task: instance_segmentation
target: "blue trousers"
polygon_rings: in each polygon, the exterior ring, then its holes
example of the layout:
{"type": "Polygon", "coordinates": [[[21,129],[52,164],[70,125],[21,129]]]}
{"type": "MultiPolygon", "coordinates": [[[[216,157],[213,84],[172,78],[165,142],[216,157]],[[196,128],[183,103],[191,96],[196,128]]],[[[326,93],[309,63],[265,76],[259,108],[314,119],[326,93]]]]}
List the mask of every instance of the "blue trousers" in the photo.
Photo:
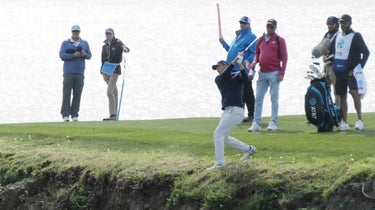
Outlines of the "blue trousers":
{"type": "Polygon", "coordinates": [[[273,121],[277,126],[278,120],[278,110],[279,106],[278,102],[279,96],[279,88],[280,82],[278,81],[279,71],[265,72],[263,72],[259,71],[259,76],[257,82],[256,94],[255,103],[255,108],[254,119],[257,124],[260,125],[262,124],[261,116],[262,116],[263,103],[264,97],[268,89],[269,87],[270,89],[271,105],[271,121],[273,121]]]}
{"type": "Polygon", "coordinates": [[[61,113],[62,117],[67,116],[76,117],[80,116],[78,114],[80,108],[80,104],[81,96],[84,84],[84,75],[82,74],[64,74],[63,77],[63,96],[62,100],[61,113]],[[73,97],[71,102],[71,97],[73,91],[73,97]]]}

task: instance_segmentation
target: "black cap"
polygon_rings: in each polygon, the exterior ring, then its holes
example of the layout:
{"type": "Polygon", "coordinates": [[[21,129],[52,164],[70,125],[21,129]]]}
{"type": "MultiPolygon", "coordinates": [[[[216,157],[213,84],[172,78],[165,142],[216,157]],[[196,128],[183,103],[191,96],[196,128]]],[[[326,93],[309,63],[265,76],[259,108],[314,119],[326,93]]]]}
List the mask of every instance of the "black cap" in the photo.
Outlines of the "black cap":
{"type": "Polygon", "coordinates": [[[215,70],[216,70],[218,66],[225,64],[227,65],[228,63],[226,61],[222,60],[218,61],[217,64],[213,65],[212,64],[212,69],[215,70]]]}
{"type": "Polygon", "coordinates": [[[334,16],[331,16],[327,18],[327,23],[334,23],[338,24],[339,23],[339,19],[338,18],[334,16]]]}
{"type": "Polygon", "coordinates": [[[350,15],[346,14],[342,15],[339,21],[340,22],[350,22],[351,24],[352,20],[352,19],[350,15]]]}
{"type": "Polygon", "coordinates": [[[267,25],[273,25],[275,28],[277,25],[277,21],[274,19],[270,19],[267,21],[267,25]]]}

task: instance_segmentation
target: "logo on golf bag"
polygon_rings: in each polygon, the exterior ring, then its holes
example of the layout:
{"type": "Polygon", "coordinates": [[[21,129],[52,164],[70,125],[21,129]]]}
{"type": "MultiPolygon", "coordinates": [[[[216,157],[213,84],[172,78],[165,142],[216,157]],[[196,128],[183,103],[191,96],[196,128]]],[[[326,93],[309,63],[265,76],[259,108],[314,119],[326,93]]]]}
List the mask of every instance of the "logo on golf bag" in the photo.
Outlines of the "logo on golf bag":
{"type": "Polygon", "coordinates": [[[324,132],[333,130],[333,126],[337,126],[340,121],[342,116],[341,109],[333,104],[330,89],[327,84],[324,78],[320,79],[316,79],[312,80],[310,85],[307,90],[305,97],[305,112],[307,120],[311,123],[317,127],[318,132],[324,132]]]}

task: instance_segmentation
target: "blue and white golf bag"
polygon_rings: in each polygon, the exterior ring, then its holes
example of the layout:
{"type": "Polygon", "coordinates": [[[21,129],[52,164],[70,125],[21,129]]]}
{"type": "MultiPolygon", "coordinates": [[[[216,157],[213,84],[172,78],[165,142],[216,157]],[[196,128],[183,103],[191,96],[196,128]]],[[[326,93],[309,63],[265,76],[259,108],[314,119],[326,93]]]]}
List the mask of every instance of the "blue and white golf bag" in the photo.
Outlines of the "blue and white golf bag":
{"type": "Polygon", "coordinates": [[[326,81],[324,77],[317,68],[312,64],[309,69],[313,71],[313,73],[308,71],[307,79],[311,79],[310,85],[307,90],[305,97],[305,112],[307,120],[312,124],[316,126],[318,132],[323,132],[332,131],[334,126],[338,127],[340,122],[342,118],[342,111],[340,107],[334,105],[331,95],[331,90],[326,81]]]}

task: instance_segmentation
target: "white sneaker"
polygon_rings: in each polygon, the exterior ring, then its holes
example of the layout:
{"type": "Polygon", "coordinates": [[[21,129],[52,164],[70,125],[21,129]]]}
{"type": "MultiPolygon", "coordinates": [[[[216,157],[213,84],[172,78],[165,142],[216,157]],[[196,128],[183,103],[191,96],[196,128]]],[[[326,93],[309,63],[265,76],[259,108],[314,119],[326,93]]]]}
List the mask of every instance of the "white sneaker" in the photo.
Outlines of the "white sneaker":
{"type": "Polygon", "coordinates": [[[363,130],[364,128],[364,124],[362,120],[358,120],[355,124],[354,128],[357,130],[363,130]]]}
{"type": "Polygon", "coordinates": [[[267,128],[268,131],[276,131],[277,130],[277,126],[275,122],[271,120],[271,122],[270,120],[267,128]]]}
{"type": "Polygon", "coordinates": [[[69,122],[69,116],[64,116],[63,119],[64,122],[69,122]]]}
{"type": "Polygon", "coordinates": [[[256,132],[261,131],[261,129],[260,125],[258,125],[254,120],[251,126],[248,130],[248,132],[256,132]]]}
{"type": "Polygon", "coordinates": [[[245,152],[244,153],[241,159],[242,161],[247,159],[251,156],[255,154],[257,151],[256,147],[254,146],[250,146],[249,150],[245,152]]]}
{"type": "Polygon", "coordinates": [[[72,117],[72,119],[74,122],[78,122],[79,120],[78,121],[78,116],[74,116],[76,117],[72,117]]]}
{"type": "Polygon", "coordinates": [[[342,121],[339,126],[338,129],[340,131],[344,131],[349,130],[349,125],[343,121],[342,121]]]}
{"type": "Polygon", "coordinates": [[[224,166],[225,165],[221,165],[215,164],[214,165],[208,168],[205,169],[208,170],[212,170],[220,168],[224,166]]]}

